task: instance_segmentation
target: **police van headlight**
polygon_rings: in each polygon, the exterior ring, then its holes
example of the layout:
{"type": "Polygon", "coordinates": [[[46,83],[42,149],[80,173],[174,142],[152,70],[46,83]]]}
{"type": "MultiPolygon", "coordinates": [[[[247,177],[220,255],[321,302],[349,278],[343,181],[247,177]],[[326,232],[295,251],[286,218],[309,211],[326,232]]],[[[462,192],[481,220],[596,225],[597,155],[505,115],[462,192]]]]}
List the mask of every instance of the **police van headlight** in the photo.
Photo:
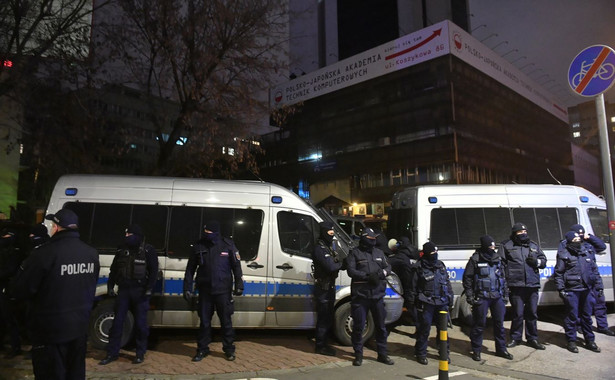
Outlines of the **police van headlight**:
{"type": "Polygon", "coordinates": [[[400,295],[403,295],[403,290],[400,279],[399,278],[394,272],[391,272],[386,278],[388,286],[394,290],[394,291],[400,295]]]}

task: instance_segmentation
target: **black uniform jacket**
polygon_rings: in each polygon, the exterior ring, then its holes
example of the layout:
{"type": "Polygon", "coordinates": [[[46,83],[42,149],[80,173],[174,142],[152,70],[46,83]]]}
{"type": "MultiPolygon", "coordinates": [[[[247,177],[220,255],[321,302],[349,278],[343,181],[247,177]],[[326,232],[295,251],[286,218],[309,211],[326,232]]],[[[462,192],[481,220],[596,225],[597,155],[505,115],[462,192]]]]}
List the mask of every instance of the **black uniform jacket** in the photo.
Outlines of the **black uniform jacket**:
{"type": "Polygon", "coordinates": [[[23,264],[15,280],[14,296],[19,299],[28,299],[32,301],[30,315],[30,327],[33,342],[38,344],[67,342],[87,334],[90,313],[92,309],[100,268],[98,252],[80,240],[78,231],[64,230],[58,232],[46,243],[35,249],[23,264]]]}
{"type": "Polygon", "coordinates": [[[184,280],[184,291],[188,291],[192,292],[195,273],[196,271],[196,281],[198,292],[206,292],[213,295],[218,294],[230,293],[233,288],[233,279],[235,284],[235,289],[243,289],[244,287],[239,253],[233,241],[229,238],[220,238],[213,241],[203,239],[199,240],[193,247],[193,251],[187,263],[184,280]]]}
{"type": "Polygon", "coordinates": [[[545,255],[539,247],[537,243],[530,241],[526,244],[518,245],[511,240],[507,240],[501,244],[498,251],[498,255],[503,259],[506,266],[506,279],[509,287],[531,287],[540,288],[540,278],[539,269],[545,269],[547,260],[545,255]],[[536,257],[538,261],[537,267],[533,267],[528,264],[526,260],[529,255],[536,257]]]}
{"type": "Polygon", "coordinates": [[[123,255],[128,250],[131,255],[136,255],[141,248],[141,246],[131,248],[125,245],[119,248],[113,260],[111,267],[107,286],[111,289],[117,284],[120,288],[126,286],[137,285],[151,291],[154,287],[157,280],[158,274],[159,264],[156,250],[151,244],[145,244],[143,248],[145,252],[146,278],[143,280],[133,280],[120,276],[121,271],[118,267],[118,255],[123,255]]]}
{"type": "Polygon", "coordinates": [[[383,269],[387,274],[391,272],[391,268],[384,253],[380,249],[373,247],[371,254],[360,247],[352,250],[346,259],[347,265],[347,272],[351,279],[351,295],[366,299],[379,299],[384,297],[386,292],[386,283],[383,269]],[[374,272],[378,272],[380,281],[375,285],[369,284],[368,280],[369,274],[374,272]]]}

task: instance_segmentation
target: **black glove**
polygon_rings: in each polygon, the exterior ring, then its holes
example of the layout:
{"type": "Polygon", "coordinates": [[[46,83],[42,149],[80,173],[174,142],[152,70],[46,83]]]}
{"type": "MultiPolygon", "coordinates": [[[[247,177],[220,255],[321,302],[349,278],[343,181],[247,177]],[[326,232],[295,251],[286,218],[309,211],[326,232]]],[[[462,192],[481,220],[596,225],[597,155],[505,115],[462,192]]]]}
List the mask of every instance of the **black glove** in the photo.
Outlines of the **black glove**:
{"type": "Polygon", "coordinates": [[[562,298],[562,300],[566,300],[566,299],[568,295],[568,293],[564,290],[560,290],[559,293],[560,298],[562,298]]]}
{"type": "Polygon", "coordinates": [[[152,290],[150,289],[145,289],[144,294],[144,296],[149,297],[152,295],[152,290]]]}
{"type": "Polygon", "coordinates": [[[603,298],[604,297],[604,293],[603,289],[598,290],[598,294],[597,292],[599,298],[603,298]]]}
{"type": "Polygon", "coordinates": [[[117,294],[114,289],[115,288],[108,288],[108,296],[113,297],[117,296],[117,294]]]}
{"type": "Polygon", "coordinates": [[[368,275],[368,282],[369,284],[374,286],[379,284],[380,279],[379,277],[379,273],[377,272],[373,272],[368,275]]]}
{"type": "Polygon", "coordinates": [[[192,297],[192,293],[189,291],[184,291],[183,296],[183,297],[187,302],[191,302],[192,297]]]}
{"type": "Polygon", "coordinates": [[[508,296],[503,296],[505,297],[502,297],[504,304],[507,305],[509,301],[509,300],[508,296]]]}
{"type": "Polygon", "coordinates": [[[533,268],[537,268],[538,266],[538,258],[533,255],[529,255],[526,259],[526,263],[531,267],[533,268]]]}
{"type": "Polygon", "coordinates": [[[233,295],[237,296],[241,296],[243,293],[243,289],[241,288],[235,288],[234,292],[233,290],[233,295]]]}

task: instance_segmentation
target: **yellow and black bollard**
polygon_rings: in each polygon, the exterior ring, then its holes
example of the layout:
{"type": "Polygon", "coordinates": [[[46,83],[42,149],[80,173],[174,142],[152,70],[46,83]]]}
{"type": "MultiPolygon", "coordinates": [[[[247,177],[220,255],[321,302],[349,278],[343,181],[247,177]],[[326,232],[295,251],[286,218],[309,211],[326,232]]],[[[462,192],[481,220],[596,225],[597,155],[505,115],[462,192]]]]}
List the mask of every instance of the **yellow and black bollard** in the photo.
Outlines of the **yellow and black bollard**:
{"type": "Polygon", "coordinates": [[[438,380],[448,380],[449,376],[449,370],[448,337],[447,331],[448,317],[448,311],[439,311],[438,327],[440,336],[439,337],[439,369],[438,380]]]}

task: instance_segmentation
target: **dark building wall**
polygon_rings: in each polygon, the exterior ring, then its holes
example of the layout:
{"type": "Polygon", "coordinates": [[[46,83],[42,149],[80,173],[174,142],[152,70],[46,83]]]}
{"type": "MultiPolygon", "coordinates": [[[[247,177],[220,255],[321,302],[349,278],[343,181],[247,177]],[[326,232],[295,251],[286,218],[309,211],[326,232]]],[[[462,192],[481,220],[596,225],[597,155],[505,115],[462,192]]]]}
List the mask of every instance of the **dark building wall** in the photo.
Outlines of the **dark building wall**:
{"type": "Polygon", "coordinates": [[[285,127],[287,137],[274,144],[263,143],[266,153],[260,173],[264,179],[287,186],[303,181],[313,183],[348,178],[354,199],[364,202],[387,202],[396,190],[413,185],[435,183],[554,183],[547,168],[563,183],[573,183],[572,173],[567,167],[572,163],[566,123],[458,59],[450,55],[439,58],[307,101],[285,127]],[[306,160],[311,154],[321,155],[319,160],[306,160]],[[272,165],[272,161],[287,162],[280,166],[272,165]]]}

